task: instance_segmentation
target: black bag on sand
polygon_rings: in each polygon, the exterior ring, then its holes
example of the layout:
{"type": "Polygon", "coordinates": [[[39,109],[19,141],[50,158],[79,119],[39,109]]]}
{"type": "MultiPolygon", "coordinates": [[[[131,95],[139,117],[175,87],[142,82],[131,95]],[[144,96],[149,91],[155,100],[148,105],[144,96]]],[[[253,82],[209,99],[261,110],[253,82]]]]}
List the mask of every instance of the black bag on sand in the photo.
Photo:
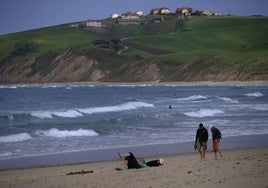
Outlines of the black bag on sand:
{"type": "Polygon", "coordinates": [[[156,159],[158,160],[154,160],[146,162],[146,165],[150,167],[154,167],[158,166],[163,165],[163,161],[164,163],[163,159],[156,159]]]}

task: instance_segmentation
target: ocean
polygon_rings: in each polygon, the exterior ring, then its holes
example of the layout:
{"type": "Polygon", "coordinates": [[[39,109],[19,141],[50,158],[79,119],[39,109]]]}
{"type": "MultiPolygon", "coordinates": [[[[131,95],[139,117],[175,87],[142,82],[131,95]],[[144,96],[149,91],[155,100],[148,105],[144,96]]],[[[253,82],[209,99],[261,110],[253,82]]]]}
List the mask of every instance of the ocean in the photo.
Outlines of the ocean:
{"type": "Polygon", "coordinates": [[[86,151],[95,151],[114,148],[119,148],[165,144],[172,144],[190,142],[194,142],[196,130],[200,122],[207,128],[212,124],[220,129],[224,138],[248,135],[263,135],[268,134],[268,85],[262,85],[153,85],[145,84],[143,85],[41,85],[37,86],[23,85],[0,86],[0,160],[13,159],[24,157],[86,151]]]}

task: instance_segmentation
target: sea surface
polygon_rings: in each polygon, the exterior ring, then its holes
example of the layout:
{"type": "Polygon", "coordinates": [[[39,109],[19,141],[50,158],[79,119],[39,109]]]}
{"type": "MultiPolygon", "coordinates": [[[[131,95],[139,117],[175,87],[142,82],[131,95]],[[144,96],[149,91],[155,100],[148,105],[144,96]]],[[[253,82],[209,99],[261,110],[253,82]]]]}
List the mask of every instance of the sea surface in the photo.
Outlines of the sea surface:
{"type": "Polygon", "coordinates": [[[263,135],[268,134],[268,85],[228,85],[224,86],[194,85],[68,85],[51,85],[33,86],[23,85],[13,86],[0,86],[0,160],[20,158],[21,157],[81,151],[95,151],[105,149],[152,145],[180,143],[194,141],[198,124],[202,122],[207,129],[212,124],[220,129],[224,138],[245,135],[263,135]]]}

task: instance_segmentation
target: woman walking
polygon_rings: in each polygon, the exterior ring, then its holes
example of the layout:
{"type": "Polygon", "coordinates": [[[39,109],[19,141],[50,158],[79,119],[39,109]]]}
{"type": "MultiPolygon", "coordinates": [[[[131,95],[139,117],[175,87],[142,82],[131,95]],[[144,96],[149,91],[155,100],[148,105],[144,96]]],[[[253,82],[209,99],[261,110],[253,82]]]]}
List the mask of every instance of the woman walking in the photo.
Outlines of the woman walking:
{"type": "Polygon", "coordinates": [[[214,125],[210,125],[210,129],[212,134],[212,139],[213,149],[216,161],[218,159],[217,155],[217,151],[220,155],[220,157],[222,157],[222,153],[221,152],[219,149],[220,140],[222,136],[221,137],[221,133],[214,125]]]}

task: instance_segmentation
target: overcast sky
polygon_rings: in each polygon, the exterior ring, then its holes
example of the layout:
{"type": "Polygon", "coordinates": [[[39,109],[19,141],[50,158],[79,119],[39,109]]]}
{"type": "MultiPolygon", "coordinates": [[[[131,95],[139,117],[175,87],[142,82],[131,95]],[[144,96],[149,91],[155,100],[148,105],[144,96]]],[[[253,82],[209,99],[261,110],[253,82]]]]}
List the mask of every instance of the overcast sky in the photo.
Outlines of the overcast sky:
{"type": "Polygon", "coordinates": [[[247,15],[258,14],[268,16],[268,0],[0,0],[0,35],[44,27],[79,21],[83,21],[89,19],[101,19],[109,17],[112,13],[123,13],[129,11],[133,12],[138,11],[142,11],[145,13],[149,13],[152,8],[167,7],[173,12],[179,7],[188,6],[194,10],[210,10],[217,13],[247,16],[247,15]]]}

